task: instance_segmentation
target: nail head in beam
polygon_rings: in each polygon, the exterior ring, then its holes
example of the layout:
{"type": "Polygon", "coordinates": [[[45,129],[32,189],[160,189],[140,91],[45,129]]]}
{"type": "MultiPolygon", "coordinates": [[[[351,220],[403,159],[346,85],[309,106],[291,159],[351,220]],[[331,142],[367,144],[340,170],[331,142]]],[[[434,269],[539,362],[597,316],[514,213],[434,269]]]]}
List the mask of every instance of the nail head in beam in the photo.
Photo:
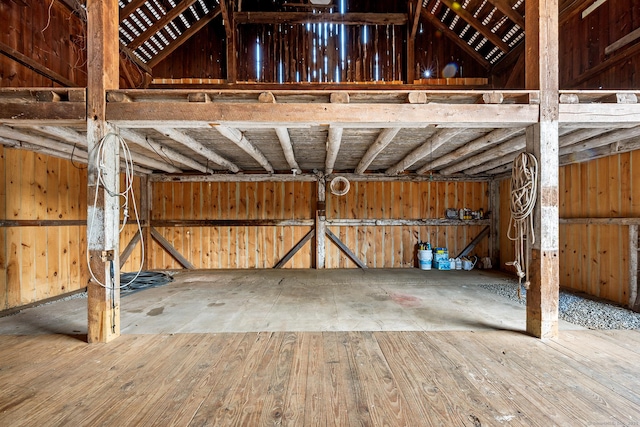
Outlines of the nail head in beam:
{"type": "Polygon", "coordinates": [[[428,97],[426,93],[424,92],[410,92],[408,95],[408,102],[411,104],[427,104],[428,102],[428,97]]]}

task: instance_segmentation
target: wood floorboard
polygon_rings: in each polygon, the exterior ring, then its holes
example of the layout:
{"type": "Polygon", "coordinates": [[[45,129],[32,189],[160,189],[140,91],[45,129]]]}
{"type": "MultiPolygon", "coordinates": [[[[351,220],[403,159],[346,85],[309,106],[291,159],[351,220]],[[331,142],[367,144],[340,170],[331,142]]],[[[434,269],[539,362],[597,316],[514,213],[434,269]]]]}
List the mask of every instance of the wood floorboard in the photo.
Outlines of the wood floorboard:
{"type": "Polygon", "coordinates": [[[363,425],[460,426],[637,425],[640,421],[639,374],[640,354],[624,340],[638,332],[563,331],[559,340],[541,341],[516,332],[505,331],[461,332],[273,332],[214,334],[126,335],[107,345],[88,345],[70,337],[52,335],[0,337],[0,426],[66,425],[85,426],[113,425],[256,426],[269,425],[340,426],[363,425]]]}

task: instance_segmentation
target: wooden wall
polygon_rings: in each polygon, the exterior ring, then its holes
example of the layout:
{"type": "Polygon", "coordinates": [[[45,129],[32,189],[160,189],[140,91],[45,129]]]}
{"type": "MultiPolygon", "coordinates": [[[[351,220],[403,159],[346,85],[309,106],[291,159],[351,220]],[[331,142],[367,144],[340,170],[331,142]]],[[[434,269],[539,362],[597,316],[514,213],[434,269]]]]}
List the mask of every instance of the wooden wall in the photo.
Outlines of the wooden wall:
{"type": "MultiPolygon", "coordinates": [[[[561,286],[626,305],[629,301],[629,247],[628,226],[614,224],[610,225],[560,224],[560,282],[561,286]]],[[[575,218],[624,218],[640,216],[640,150],[604,158],[585,163],[566,166],[560,169],[560,217],[568,219],[575,218]]],[[[509,190],[509,180],[503,180],[501,184],[501,268],[506,269],[503,263],[513,258],[513,245],[505,239],[509,216],[508,200],[509,190]]]]}
{"type": "MultiPolygon", "coordinates": [[[[85,288],[88,278],[86,259],[86,225],[65,225],[65,221],[86,221],[87,203],[87,177],[85,165],[73,164],[68,160],[22,150],[8,149],[0,145],[0,220],[18,221],[41,220],[47,225],[39,226],[0,226],[0,310],[17,307],[85,288]]],[[[136,271],[140,261],[140,250],[138,246],[122,271],[136,271]]],[[[129,225],[121,236],[121,248],[125,246],[135,231],[135,226],[129,225]]]]}
{"type": "MultiPolygon", "coordinates": [[[[184,220],[211,219],[234,220],[285,219],[315,219],[315,183],[153,183],[152,220],[184,220]]],[[[310,231],[312,227],[252,226],[225,226],[221,227],[157,227],[158,231],[186,258],[197,268],[271,268],[299,241],[310,231]]],[[[179,264],[154,241],[150,258],[150,268],[182,268],[179,264]]],[[[291,268],[311,268],[313,248],[309,241],[285,266],[291,268]]]]}
{"type": "MultiPolygon", "coordinates": [[[[36,0],[5,0],[0,3],[0,20],[2,27],[0,38],[1,42],[81,86],[86,86],[86,68],[85,23],[75,15],[59,0],[46,1],[36,0]]],[[[58,85],[46,78],[0,53],[0,87],[49,87],[58,85]]]]}
{"type": "MultiPolygon", "coordinates": [[[[315,219],[316,183],[153,183],[153,220],[233,219],[238,220],[265,219],[315,219]]],[[[363,183],[354,182],[347,196],[339,197],[327,193],[327,219],[411,219],[442,218],[447,207],[465,207],[488,210],[488,183],[403,183],[399,182],[363,183]]],[[[158,227],[161,234],[170,241],[179,252],[198,268],[272,268],[312,227],[239,226],[235,227],[158,227]]],[[[362,261],[372,268],[414,267],[417,239],[428,240],[435,246],[447,246],[451,252],[460,252],[481,230],[483,226],[463,226],[415,227],[409,226],[329,227],[362,261]]],[[[351,268],[355,266],[330,240],[326,239],[327,257],[326,268],[351,268]]],[[[285,267],[310,268],[314,266],[314,246],[309,241],[285,267]]],[[[151,257],[151,268],[180,268],[179,264],[154,242],[151,257]]],[[[488,256],[488,245],[485,239],[474,252],[483,256],[488,256]]]]}

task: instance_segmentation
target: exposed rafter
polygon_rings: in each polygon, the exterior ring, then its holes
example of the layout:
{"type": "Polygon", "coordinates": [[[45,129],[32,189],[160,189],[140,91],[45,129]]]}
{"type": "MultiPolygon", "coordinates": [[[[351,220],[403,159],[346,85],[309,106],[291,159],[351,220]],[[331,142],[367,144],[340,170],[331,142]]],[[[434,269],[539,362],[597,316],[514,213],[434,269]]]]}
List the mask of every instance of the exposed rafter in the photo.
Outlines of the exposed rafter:
{"type": "Polygon", "coordinates": [[[296,161],[292,143],[290,137],[287,127],[276,127],[275,130],[281,145],[286,160],[291,170],[297,173],[301,173],[301,169],[296,161]]]}
{"type": "Polygon", "coordinates": [[[454,1],[450,0],[441,0],[452,12],[456,14],[488,40],[504,52],[509,52],[509,46],[499,37],[494,33],[485,25],[484,25],[468,11],[461,6],[454,7],[454,1]]]}
{"type": "Polygon", "coordinates": [[[376,140],[368,149],[360,161],[355,170],[355,174],[363,174],[369,166],[374,160],[391,142],[402,128],[389,128],[383,130],[378,136],[376,140]]]}
{"type": "Polygon", "coordinates": [[[562,156],[574,153],[586,151],[616,142],[640,136],[640,125],[632,128],[618,130],[610,132],[598,137],[593,138],[560,148],[559,155],[562,156]]]}
{"type": "Polygon", "coordinates": [[[224,126],[214,126],[215,129],[222,135],[231,141],[248,154],[262,166],[267,172],[271,173],[275,172],[271,164],[261,151],[256,148],[244,135],[240,130],[224,126]]]}
{"type": "Polygon", "coordinates": [[[341,145],[343,132],[343,128],[339,127],[330,127],[328,131],[328,136],[326,144],[325,174],[327,175],[332,173],[334,168],[335,163],[341,145]]]}
{"type": "Polygon", "coordinates": [[[399,13],[318,13],[296,12],[236,12],[234,15],[235,25],[248,24],[296,24],[321,23],[347,25],[405,25],[408,20],[407,14],[399,13]]]}
{"type": "Polygon", "coordinates": [[[448,175],[477,166],[494,159],[522,149],[526,146],[526,139],[524,135],[521,135],[495,146],[458,163],[439,170],[442,175],[448,175]]]}
{"type": "Polygon", "coordinates": [[[396,175],[404,171],[420,160],[426,157],[438,148],[465,130],[461,128],[445,128],[438,131],[424,143],[419,147],[411,152],[403,159],[395,165],[385,171],[385,175],[396,175]]]}
{"type": "Polygon", "coordinates": [[[458,36],[458,34],[451,30],[438,19],[435,15],[423,8],[421,12],[422,16],[426,19],[440,31],[462,49],[471,56],[486,69],[490,69],[490,63],[474,49],[458,36]]]}
{"type": "Polygon", "coordinates": [[[505,0],[488,0],[492,4],[501,12],[521,28],[524,29],[525,27],[525,22],[523,16],[513,9],[511,5],[505,0]]]}
{"type": "Polygon", "coordinates": [[[193,24],[177,38],[167,46],[159,53],[147,62],[147,65],[152,68],[154,67],[203,28],[211,21],[220,14],[221,9],[218,5],[217,7],[209,12],[209,13],[193,24]]]}
{"type": "Polygon", "coordinates": [[[159,19],[151,26],[129,43],[128,46],[130,49],[134,50],[143,44],[154,35],[190,7],[197,0],[184,0],[179,3],[173,8],[167,11],[167,13],[159,19]]]}
{"type": "Polygon", "coordinates": [[[150,149],[154,151],[159,155],[164,156],[171,162],[176,162],[200,172],[207,173],[213,172],[212,170],[189,157],[178,152],[155,141],[154,140],[129,129],[120,128],[120,134],[125,140],[136,144],[145,149],[150,149]]]}
{"type": "Polygon", "coordinates": [[[204,145],[188,135],[173,128],[163,127],[157,127],[154,129],[167,137],[187,147],[211,161],[235,173],[240,171],[240,168],[211,149],[204,146],[204,145]]]}

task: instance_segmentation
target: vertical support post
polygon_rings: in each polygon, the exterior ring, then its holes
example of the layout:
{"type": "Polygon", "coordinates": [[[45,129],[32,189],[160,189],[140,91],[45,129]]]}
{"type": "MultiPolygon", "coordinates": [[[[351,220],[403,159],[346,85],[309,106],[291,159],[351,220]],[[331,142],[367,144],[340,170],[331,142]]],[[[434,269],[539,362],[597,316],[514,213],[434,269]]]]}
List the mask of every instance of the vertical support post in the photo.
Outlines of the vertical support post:
{"type": "Polygon", "coordinates": [[[88,208],[87,245],[89,265],[93,275],[88,285],[88,343],[94,343],[111,341],[120,335],[119,254],[119,222],[120,218],[119,197],[110,196],[105,187],[112,192],[119,192],[119,140],[106,136],[115,129],[106,122],[106,90],[118,89],[119,69],[118,34],[119,12],[117,0],[87,0],[87,49],[88,67],[87,114],[87,139],[89,156],[88,173],[88,208]],[[102,151],[104,155],[98,160],[98,150],[103,138],[102,151]],[[102,174],[103,184],[98,181],[98,173],[102,174]]]}
{"type": "Polygon", "coordinates": [[[315,240],[316,244],[316,269],[324,269],[326,261],[325,234],[326,236],[326,180],[324,176],[318,178],[316,218],[315,222],[316,238],[315,240]]]}
{"type": "Polygon", "coordinates": [[[638,243],[638,225],[630,225],[629,228],[629,273],[629,308],[635,311],[640,311],[640,301],[638,298],[638,243]]]}
{"type": "Polygon", "coordinates": [[[236,40],[236,29],[234,17],[234,0],[227,3],[228,0],[221,0],[219,2],[224,23],[226,38],[226,44],[227,50],[226,54],[227,62],[227,83],[234,83],[237,81],[236,40]]]}
{"type": "Polygon", "coordinates": [[[490,224],[491,228],[489,242],[489,254],[493,266],[500,266],[500,182],[494,179],[492,179],[489,184],[489,203],[488,210],[491,211],[490,224]]]}
{"type": "Polygon", "coordinates": [[[152,191],[152,185],[146,175],[140,178],[141,193],[140,194],[141,199],[140,203],[141,219],[143,223],[142,228],[142,244],[144,252],[143,265],[143,270],[149,270],[150,266],[151,240],[152,242],[151,229],[152,191]]]}
{"type": "Polygon", "coordinates": [[[527,33],[525,42],[526,54],[526,72],[525,77],[527,89],[540,90],[540,110],[539,123],[529,126],[526,133],[527,143],[527,151],[535,155],[539,163],[539,173],[537,191],[537,201],[534,213],[534,227],[535,243],[532,248],[530,263],[531,284],[527,294],[527,332],[535,337],[544,338],[554,338],[558,336],[559,274],[559,218],[558,207],[559,203],[558,112],[558,0],[527,0],[525,13],[527,33]]]}

